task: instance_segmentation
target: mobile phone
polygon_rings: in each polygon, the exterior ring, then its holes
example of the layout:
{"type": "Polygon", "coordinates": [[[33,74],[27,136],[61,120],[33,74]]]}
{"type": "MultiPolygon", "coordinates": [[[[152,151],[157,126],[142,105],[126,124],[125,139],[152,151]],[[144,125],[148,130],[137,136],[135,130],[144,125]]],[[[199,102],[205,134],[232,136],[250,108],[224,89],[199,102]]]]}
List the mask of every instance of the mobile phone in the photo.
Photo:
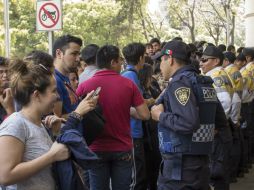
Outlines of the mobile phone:
{"type": "Polygon", "coordinates": [[[98,87],[93,93],[91,97],[92,98],[99,95],[100,91],[101,91],[101,87],[98,87]]]}

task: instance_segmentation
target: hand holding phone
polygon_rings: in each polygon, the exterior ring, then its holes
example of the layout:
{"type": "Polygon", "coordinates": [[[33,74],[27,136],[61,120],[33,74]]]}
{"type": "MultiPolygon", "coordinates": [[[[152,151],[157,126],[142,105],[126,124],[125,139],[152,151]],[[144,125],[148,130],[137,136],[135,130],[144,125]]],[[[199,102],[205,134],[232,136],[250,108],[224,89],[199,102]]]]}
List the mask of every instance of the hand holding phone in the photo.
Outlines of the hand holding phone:
{"type": "Polygon", "coordinates": [[[101,90],[101,87],[98,87],[94,92],[91,97],[91,98],[95,98],[93,97],[98,96],[101,90]]]}
{"type": "Polygon", "coordinates": [[[83,116],[88,112],[94,109],[95,109],[98,99],[98,95],[101,89],[101,87],[99,87],[94,91],[89,92],[85,98],[81,101],[75,111],[77,113],[81,115],[82,116],[83,116]]]}

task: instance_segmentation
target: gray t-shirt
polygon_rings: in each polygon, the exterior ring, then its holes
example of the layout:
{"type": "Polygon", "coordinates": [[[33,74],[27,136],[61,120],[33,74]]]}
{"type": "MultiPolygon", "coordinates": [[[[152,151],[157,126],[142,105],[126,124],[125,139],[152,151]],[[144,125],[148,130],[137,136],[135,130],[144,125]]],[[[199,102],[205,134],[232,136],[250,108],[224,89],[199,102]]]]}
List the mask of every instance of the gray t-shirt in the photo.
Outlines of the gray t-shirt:
{"type": "MultiPolygon", "coordinates": [[[[46,130],[43,126],[40,127],[34,124],[27,119],[19,112],[15,112],[6,119],[0,126],[0,136],[12,136],[24,143],[25,148],[23,158],[23,162],[29,161],[37,158],[48,152],[53,143],[48,134],[46,130]]],[[[48,166],[31,177],[17,184],[17,190],[55,190],[55,184],[51,170],[51,166],[48,166]]]]}
{"type": "Polygon", "coordinates": [[[86,67],[79,77],[79,84],[80,84],[85,81],[89,79],[99,70],[97,66],[95,65],[90,65],[86,67]]]}

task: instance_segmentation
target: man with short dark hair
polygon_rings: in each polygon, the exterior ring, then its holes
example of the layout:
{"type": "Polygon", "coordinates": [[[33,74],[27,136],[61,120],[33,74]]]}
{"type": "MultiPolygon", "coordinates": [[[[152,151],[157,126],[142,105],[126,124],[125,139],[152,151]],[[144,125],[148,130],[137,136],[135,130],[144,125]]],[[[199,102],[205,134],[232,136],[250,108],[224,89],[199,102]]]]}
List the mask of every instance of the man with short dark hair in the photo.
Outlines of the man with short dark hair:
{"type": "Polygon", "coordinates": [[[122,66],[122,60],[120,56],[120,50],[115,46],[109,45],[105,45],[98,50],[96,57],[98,68],[102,70],[96,72],[94,76],[80,84],[77,90],[77,95],[82,96],[95,89],[101,86],[101,89],[98,102],[101,107],[106,121],[103,132],[92,142],[90,147],[101,159],[98,164],[89,171],[90,177],[90,187],[94,190],[108,189],[117,190],[129,190],[131,185],[132,167],[133,159],[132,150],[133,146],[131,137],[130,124],[130,108],[134,107],[137,115],[142,119],[149,119],[150,116],[149,111],[144,101],[142,96],[137,87],[132,81],[123,77],[119,74],[122,66]],[[111,178],[111,188],[109,187],[111,178]]]}
{"type": "Polygon", "coordinates": [[[95,44],[90,44],[88,45],[82,49],[81,54],[81,58],[85,63],[87,65],[83,72],[79,77],[79,83],[81,83],[90,78],[98,71],[98,67],[96,65],[96,54],[99,48],[100,47],[95,44]]]}
{"type": "Polygon", "coordinates": [[[228,52],[233,52],[231,53],[236,54],[236,50],[234,44],[233,46],[232,44],[228,46],[227,49],[228,52]]]}
{"type": "Polygon", "coordinates": [[[220,44],[219,43],[218,48],[222,53],[225,51],[226,51],[226,45],[222,44],[220,44]]]}
{"type": "Polygon", "coordinates": [[[82,45],[82,41],[80,38],[70,35],[66,35],[59,37],[54,43],[53,48],[53,52],[55,71],[55,76],[57,83],[57,90],[60,97],[60,101],[55,104],[54,113],[59,117],[67,117],[67,113],[68,114],[74,110],[78,104],[78,100],[77,97],[73,103],[70,98],[70,94],[71,92],[73,96],[75,96],[74,92],[71,87],[69,79],[69,73],[76,71],[78,65],[80,60],[79,55],[80,57],[80,50],[82,45]]]}
{"type": "Polygon", "coordinates": [[[150,40],[150,42],[152,45],[153,49],[153,53],[155,54],[160,51],[161,47],[161,43],[159,39],[158,38],[154,38],[150,40]]]}
{"type": "MultiPolygon", "coordinates": [[[[130,122],[131,128],[131,132],[133,140],[134,146],[134,169],[133,182],[132,187],[133,185],[134,190],[141,190],[146,189],[146,176],[145,161],[144,148],[143,135],[142,120],[132,117],[130,122]]],[[[142,89],[138,75],[139,72],[143,67],[145,59],[145,47],[143,44],[139,43],[131,43],[124,47],[122,51],[127,64],[126,68],[127,69],[122,72],[122,76],[123,76],[131,80],[136,84],[139,89],[139,90],[143,95],[142,89]]]]}

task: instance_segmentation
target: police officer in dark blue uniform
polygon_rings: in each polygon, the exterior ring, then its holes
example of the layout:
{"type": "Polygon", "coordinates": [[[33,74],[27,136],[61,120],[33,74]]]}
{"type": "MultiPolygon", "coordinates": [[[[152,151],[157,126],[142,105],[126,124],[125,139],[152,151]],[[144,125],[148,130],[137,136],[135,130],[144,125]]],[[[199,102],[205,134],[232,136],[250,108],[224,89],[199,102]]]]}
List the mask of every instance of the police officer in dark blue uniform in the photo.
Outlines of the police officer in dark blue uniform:
{"type": "Polygon", "coordinates": [[[153,107],[151,112],[153,119],[159,121],[158,129],[159,137],[159,145],[163,160],[161,166],[161,170],[158,182],[158,190],[186,190],[190,189],[201,190],[209,190],[209,154],[210,154],[214,137],[216,110],[218,106],[218,101],[215,90],[212,86],[213,80],[209,77],[198,75],[195,69],[189,65],[189,56],[188,47],[184,42],[178,41],[169,41],[164,47],[161,52],[162,59],[161,66],[161,71],[165,80],[169,80],[169,84],[164,92],[158,100],[158,105],[153,107]]]}

